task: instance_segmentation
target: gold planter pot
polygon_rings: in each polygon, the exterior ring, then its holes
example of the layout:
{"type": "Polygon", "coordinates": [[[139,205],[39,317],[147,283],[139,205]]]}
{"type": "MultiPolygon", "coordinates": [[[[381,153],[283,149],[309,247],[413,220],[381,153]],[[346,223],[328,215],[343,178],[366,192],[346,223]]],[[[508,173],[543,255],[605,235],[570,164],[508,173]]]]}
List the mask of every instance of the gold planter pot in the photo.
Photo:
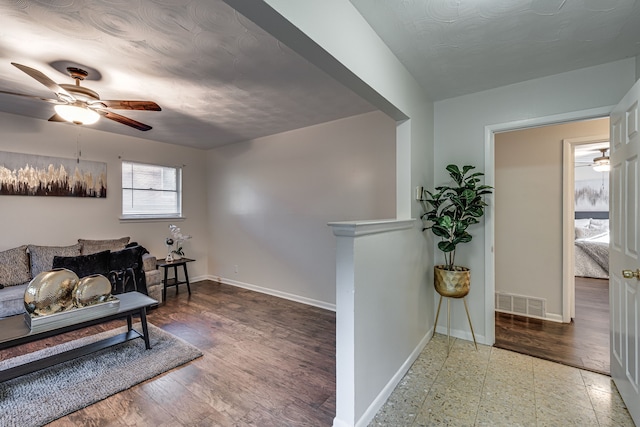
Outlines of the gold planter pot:
{"type": "MultiPolygon", "coordinates": [[[[444,265],[436,265],[434,268],[434,285],[436,290],[440,295],[436,317],[432,336],[435,335],[435,331],[437,326],[442,300],[443,297],[452,298],[462,298],[467,316],[475,348],[477,349],[477,345],[474,332],[465,297],[469,293],[470,287],[470,269],[465,267],[454,266],[454,270],[446,270],[444,265]]],[[[450,341],[450,300],[447,298],[447,338],[448,342],[447,346],[448,352],[450,348],[449,339],[450,341]]]]}
{"type": "Polygon", "coordinates": [[[443,296],[453,298],[461,298],[467,295],[470,289],[470,272],[469,268],[457,266],[454,266],[455,270],[454,271],[446,270],[444,265],[436,265],[434,268],[434,285],[437,292],[443,296]]]}

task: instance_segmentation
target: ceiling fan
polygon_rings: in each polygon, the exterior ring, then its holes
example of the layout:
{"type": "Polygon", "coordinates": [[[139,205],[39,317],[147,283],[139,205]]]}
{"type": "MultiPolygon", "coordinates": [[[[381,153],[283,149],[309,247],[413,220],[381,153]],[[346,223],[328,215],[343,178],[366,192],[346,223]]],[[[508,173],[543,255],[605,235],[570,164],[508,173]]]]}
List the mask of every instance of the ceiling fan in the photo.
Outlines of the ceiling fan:
{"type": "Polygon", "coordinates": [[[581,162],[577,161],[576,164],[576,167],[587,166],[592,166],[595,171],[600,172],[608,172],[610,169],[610,159],[606,152],[610,149],[607,147],[603,148],[600,148],[597,150],[601,152],[601,155],[593,159],[592,162],[581,162]],[[587,163],[585,164],[577,164],[577,163],[587,163]]]}
{"type": "Polygon", "coordinates": [[[602,155],[593,159],[594,164],[593,167],[595,171],[602,172],[606,172],[610,171],[610,158],[606,153],[609,148],[603,148],[599,150],[601,151],[602,155]]]}
{"type": "Polygon", "coordinates": [[[71,122],[77,124],[94,124],[101,116],[142,131],[147,131],[153,128],[143,123],[108,110],[111,109],[161,111],[160,106],[154,102],[150,101],[118,100],[101,100],[98,93],[79,84],[88,76],[88,72],[82,69],[73,67],[67,67],[68,74],[75,80],[75,84],[58,84],[41,72],[31,67],[12,62],[13,65],[48,88],[55,93],[57,99],[51,99],[14,92],[0,90],[1,93],[38,99],[53,104],[56,112],[48,121],[56,121],[71,122]]]}

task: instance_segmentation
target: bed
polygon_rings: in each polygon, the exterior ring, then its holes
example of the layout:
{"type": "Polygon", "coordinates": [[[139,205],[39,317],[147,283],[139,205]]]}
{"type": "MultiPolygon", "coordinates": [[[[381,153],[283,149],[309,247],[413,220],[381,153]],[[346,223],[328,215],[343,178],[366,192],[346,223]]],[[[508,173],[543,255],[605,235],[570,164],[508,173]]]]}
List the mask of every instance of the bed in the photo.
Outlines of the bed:
{"type": "Polygon", "coordinates": [[[575,265],[574,272],[575,276],[605,279],[609,278],[608,268],[609,262],[609,219],[587,218],[575,219],[575,265]]]}

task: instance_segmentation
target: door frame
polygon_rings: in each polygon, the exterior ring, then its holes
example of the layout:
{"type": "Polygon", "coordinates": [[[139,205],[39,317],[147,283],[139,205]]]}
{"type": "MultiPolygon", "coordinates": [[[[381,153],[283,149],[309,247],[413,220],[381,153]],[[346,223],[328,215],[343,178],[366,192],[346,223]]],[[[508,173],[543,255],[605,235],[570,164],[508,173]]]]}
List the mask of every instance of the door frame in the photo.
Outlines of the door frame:
{"type": "Polygon", "coordinates": [[[575,147],[582,145],[586,145],[609,141],[610,134],[602,135],[563,139],[563,244],[563,279],[562,286],[563,292],[562,305],[563,309],[562,316],[563,323],[569,323],[575,316],[575,248],[574,242],[575,236],[575,172],[574,155],[575,147]]]}
{"type": "MultiPolygon", "coordinates": [[[[615,105],[590,109],[520,120],[485,126],[485,173],[485,185],[495,186],[495,134],[505,132],[585,120],[608,117],[615,105]]],[[[485,305],[485,337],[487,344],[491,345],[495,343],[495,254],[494,250],[495,232],[495,204],[490,200],[485,212],[485,305]]],[[[563,286],[563,312],[565,306],[564,299],[569,297],[564,290],[566,286],[563,286]]]]}

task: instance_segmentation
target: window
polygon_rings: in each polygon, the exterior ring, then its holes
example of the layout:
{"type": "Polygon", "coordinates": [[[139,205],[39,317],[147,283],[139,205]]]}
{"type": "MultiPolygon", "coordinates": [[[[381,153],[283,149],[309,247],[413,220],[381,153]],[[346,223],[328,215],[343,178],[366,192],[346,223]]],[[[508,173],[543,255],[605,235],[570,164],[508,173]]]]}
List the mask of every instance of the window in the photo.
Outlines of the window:
{"type": "Polygon", "coordinates": [[[122,161],[122,218],[126,219],[147,218],[173,218],[182,216],[181,201],[181,168],[146,164],[122,161]]]}

